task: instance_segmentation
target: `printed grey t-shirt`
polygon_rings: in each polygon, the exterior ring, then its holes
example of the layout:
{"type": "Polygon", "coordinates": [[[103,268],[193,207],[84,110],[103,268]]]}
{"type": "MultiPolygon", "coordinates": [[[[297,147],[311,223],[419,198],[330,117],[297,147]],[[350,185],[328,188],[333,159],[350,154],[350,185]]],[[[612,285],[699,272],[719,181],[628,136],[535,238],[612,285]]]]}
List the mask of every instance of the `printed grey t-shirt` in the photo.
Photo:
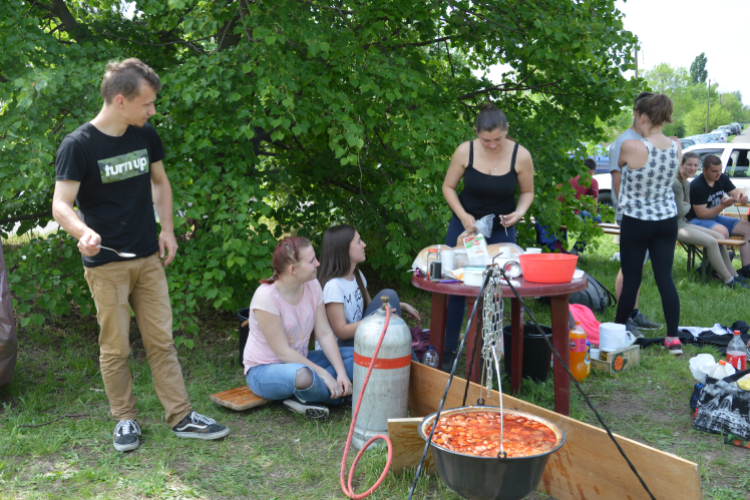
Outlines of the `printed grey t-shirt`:
{"type": "MultiPolygon", "coordinates": [[[[620,135],[609,147],[609,167],[610,173],[616,171],[620,172],[622,170],[618,165],[619,157],[622,143],[627,140],[639,140],[644,138],[630,127],[620,135]]],[[[615,219],[619,223],[622,219],[622,214],[618,208],[618,199],[620,193],[616,193],[613,184],[612,189],[612,200],[616,213],[615,219]]]]}

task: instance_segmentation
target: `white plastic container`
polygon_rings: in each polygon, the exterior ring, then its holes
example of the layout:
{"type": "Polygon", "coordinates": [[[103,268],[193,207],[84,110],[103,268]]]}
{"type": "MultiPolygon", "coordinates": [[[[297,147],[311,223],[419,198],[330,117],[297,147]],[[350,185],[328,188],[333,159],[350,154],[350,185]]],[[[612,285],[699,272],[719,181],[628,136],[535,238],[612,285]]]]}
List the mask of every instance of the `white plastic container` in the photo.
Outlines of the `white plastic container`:
{"type": "Polygon", "coordinates": [[[440,254],[442,263],[442,273],[444,277],[450,277],[450,271],[454,270],[455,256],[454,250],[450,249],[442,250],[440,254]]]}
{"type": "Polygon", "coordinates": [[[464,268],[463,279],[463,284],[467,286],[480,287],[482,284],[482,279],[485,268],[475,267],[468,267],[464,268]]]}
{"type": "Polygon", "coordinates": [[[469,265],[467,252],[466,252],[465,248],[454,248],[454,261],[453,268],[454,270],[458,269],[463,268],[469,265]]]}
{"type": "Polygon", "coordinates": [[[736,371],[732,366],[727,364],[725,360],[720,360],[717,365],[708,376],[713,379],[720,380],[728,376],[733,375],[736,371]]]}
{"type": "Polygon", "coordinates": [[[599,328],[600,334],[599,347],[601,351],[610,352],[625,348],[631,345],[635,342],[635,337],[627,331],[625,325],[616,323],[602,323],[599,328]]]}

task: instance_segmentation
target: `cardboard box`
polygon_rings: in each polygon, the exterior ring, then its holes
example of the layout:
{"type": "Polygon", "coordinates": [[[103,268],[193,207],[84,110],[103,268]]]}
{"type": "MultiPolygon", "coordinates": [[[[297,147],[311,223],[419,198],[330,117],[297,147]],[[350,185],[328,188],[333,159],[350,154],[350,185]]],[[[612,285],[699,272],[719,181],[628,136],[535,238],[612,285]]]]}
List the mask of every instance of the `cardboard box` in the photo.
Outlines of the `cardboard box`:
{"type": "Polygon", "coordinates": [[[640,361],[640,345],[633,345],[626,348],[609,352],[601,351],[599,360],[591,359],[591,368],[596,370],[605,372],[613,375],[639,365],[640,361]]]}

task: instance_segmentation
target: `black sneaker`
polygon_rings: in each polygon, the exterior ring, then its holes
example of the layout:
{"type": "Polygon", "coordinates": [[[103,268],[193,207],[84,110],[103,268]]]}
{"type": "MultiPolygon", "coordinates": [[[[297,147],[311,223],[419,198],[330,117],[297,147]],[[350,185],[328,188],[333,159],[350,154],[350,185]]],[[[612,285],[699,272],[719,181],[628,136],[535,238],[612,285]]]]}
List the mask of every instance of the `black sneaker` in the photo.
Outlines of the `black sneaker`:
{"type": "Polygon", "coordinates": [[[730,288],[735,289],[739,288],[750,289],[750,284],[745,283],[747,282],[742,281],[737,277],[736,277],[730,282],[724,284],[730,288]]]}
{"type": "Polygon", "coordinates": [[[639,311],[633,319],[636,326],[640,329],[651,330],[660,329],[663,325],[652,321],[646,317],[639,311]]]}
{"type": "Polygon", "coordinates": [[[188,438],[193,438],[205,440],[212,440],[222,438],[229,434],[230,430],[226,427],[219,424],[214,420],[199,414],[194,411],[188,415],[178,424],[172,428],[174,434],[179,437],[188,438]]]}
{"type": "Polygon", "coordinates": [[[117,425],[114,432],[114,438],[113,443],[116,450],[121,452],[134,450],[139,447],[139,436],[142,434],[138,424],[135,420],[120,420],[117,425]]]}
{"type": "Polygon", "coordinates": [[[643,338],[644,334],[641,332],[632,318],[628,318],[626,322],[626,330],[632,334],[635,338],[643,338]]]}
{"type": "Polygon", "coordinates": [[[750,279],[750,265],[747,265],[742,267],[736,272],[742,277],[750,279]]]}
{"type": "Polygon", "coordinates": [[[444,356],[442,362],[442,371],[447,372],[451,371],[457,355],[457,351],[445,351],[444,356]]]}
{"type": "Polygon", "coordinates": [[[294,395],[283,402],[284,406],[293,412],[304,416],[312,420],[321,420],[327,418],[329,414],[329,410],[325,405],[318,403],[314,403],[304,402],[295,396],[294,395]]]}

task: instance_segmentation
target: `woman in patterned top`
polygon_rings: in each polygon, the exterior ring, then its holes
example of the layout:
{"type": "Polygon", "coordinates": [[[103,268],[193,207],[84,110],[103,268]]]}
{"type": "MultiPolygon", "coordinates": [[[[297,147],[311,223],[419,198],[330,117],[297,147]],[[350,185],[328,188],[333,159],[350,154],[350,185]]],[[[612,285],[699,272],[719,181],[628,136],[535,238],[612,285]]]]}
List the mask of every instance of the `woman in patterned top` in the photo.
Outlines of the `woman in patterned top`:
{"type": "Polygon", "coordinates": [[[620,240],[620,253],[624,281],[615,322],[625,324],[633,307],[642,281],[643,263],[646,251],[650,252],[655,280],[661,296],[663,310],[667,326],[667,335],[664,344],[671,354],[682,354],[681,343],[677,336],[680,308],[679,298],[672,277],[672,270],[678,230],[677,208],[672,186],[681,162],[682,150],[679,142],[673,141],[662,133],[662,124],[671,122],[672,102],[665,94],[651,94],[636,100],[634,110],[635,117],[634,126],[644,139],[638,140],[627,140],[622,144],[618,163],[622,170],[622,180],[618,206],[623,215],[620,240]]]}

